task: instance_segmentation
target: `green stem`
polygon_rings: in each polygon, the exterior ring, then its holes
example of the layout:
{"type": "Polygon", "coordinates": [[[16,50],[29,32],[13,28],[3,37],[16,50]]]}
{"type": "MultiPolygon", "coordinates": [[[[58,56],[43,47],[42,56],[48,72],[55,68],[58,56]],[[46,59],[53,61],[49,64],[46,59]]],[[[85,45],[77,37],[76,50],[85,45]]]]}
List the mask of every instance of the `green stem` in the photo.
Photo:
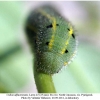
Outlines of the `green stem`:
{"type": "Polygon", "coordinates": [[[56,91],[52,80],[52,76],[47,74],[41,73],[36,71],[35,68],[37,66],[34,66],[34,75],[35,81],[37,88],[38,92],[41,93],[56,93],[56,91]]]}

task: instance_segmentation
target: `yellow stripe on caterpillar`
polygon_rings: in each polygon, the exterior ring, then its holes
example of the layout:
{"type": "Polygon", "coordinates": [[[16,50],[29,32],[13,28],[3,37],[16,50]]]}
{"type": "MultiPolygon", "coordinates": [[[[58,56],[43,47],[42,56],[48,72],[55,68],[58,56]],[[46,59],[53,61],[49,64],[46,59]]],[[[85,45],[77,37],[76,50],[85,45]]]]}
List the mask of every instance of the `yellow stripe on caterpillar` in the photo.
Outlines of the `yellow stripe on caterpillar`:
{"type": "Polygon", "coordinates": [[[68,34],[68,38],[66,42],[65,43],[65,47],[61,50],[61,54],[64,54],[66,49],[67,49],[67,46],[69,43],[70,38],[73,33],[73,29],[71,25],[70,24],[69,22],[70,27],[69,30],[68,34]]]}
{"type": "Polygon", "coordinates": [[[49,45],[49,49],[51,49],[53,45],[55,33],[56,27],[56,19],[53,17],[52,16],[53,21],[52,25],[53,27],[53,31],[50,41],[49,45]]]}
{"type": "Polygon", "coordinates": [[[52,17],[48,14],[42,10],[39,10],[39,12],[40,12],[45,16],[53,21],[52,26],[53,26],[53,30],[52,34],[49,45],[49,49],[52,49],[53,44],[54,40],[54,38],[55,34],[54,36],[56,29],[56,19],[53,17],[52,17]]]}
{"type": "Polygon", "coordinates": [[[63,48],[61,52],[61,54],[64,54],[66,49],[67,48],[63,48]]]}
{"type": "Polygon", "coordinates": [[[51,49],[54,41],[54,36],[53,34],[49,44],[49,49],[51,49]]]}
{"type": "Polygon", "coordinates": [[[55,32],[56,28],[56,19],[53,17],[52,17],[48,14],[42,10],[39,10],[39,12],[40,12],[46,17],[52,20],[53,21],[52,26],[53,24],[53,29],[55,32]]]}
{"type": "Polygon", "coordinates": [[[70,28],[69,34],[72,35],[73,33],[73,29],[71,25],[70,28]]]}
{"type": "Polygon", "coordinates": [[[54,33],[56,29],[56,19],[53,17],[52,16],[53,24],[52,22],[54,33]]]}

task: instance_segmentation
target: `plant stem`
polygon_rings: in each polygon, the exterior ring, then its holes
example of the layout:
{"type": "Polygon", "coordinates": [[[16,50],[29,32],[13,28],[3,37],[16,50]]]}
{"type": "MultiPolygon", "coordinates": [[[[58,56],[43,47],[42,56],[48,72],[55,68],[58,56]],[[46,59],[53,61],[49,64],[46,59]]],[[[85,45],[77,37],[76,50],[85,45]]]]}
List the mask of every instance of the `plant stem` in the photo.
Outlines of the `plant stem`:
{"type": "Polygon", "coordinates": [[[41,73],[36,71],[35,68],[37,66],[34,66],[34,75],[35,81],[37,88],[38,92],[41,93],[56,93],[56,91],[52,80],[52,76],[47,74],[41,73]]]}

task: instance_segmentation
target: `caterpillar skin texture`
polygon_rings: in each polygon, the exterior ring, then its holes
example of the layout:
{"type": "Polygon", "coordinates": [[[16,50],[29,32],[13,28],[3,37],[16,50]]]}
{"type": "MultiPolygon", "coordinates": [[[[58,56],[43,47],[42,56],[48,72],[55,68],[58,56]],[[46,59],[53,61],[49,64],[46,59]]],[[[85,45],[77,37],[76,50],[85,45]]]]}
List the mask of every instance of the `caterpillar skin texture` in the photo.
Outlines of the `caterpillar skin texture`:
{"type": "Polygon", "coordinates": [[[35,64],[37,64],[37,68],[36,66],[37,71],[47,74],[52,74],[57,73],[61,70],[63,66],[66,66],[71,59],[72,59],[75,54],[76,50],[76,41],[74,32],[73,28],[69,22],[59,14],[56,10],[49,6],[44,6],[32,11],[27,20],[26,29],[27,36],[30,43],[35,53],[35,64]]]}

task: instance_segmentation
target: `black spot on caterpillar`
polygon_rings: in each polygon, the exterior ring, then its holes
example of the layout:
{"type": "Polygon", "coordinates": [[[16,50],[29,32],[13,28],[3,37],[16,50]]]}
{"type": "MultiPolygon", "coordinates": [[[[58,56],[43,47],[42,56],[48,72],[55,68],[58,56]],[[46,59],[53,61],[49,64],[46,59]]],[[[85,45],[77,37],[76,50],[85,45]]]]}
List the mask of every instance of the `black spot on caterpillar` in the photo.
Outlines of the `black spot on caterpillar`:
{"type": "MultiPolygon", "coordinates": [[[[46,28],[52,28],[53,26],[51,23],[50,25],[46,26],[46,28]]],[[[59,26],[59,24],[56,24],[56,26],[59,26]]]]}
{"type": "Polygon", "coordinates": [[[66,49],[65,53],[68,53],[68,50],[66,49]]]}
{"type": "Polygon", "coordinates": [[[76,35],[72,34],[72,37],[75,38],[75,36],[76,35]]]}
{"type": "Polygon", "coordinates": [[[49,42],[46,42],[46,45],[49,45],[49,42]]]}

